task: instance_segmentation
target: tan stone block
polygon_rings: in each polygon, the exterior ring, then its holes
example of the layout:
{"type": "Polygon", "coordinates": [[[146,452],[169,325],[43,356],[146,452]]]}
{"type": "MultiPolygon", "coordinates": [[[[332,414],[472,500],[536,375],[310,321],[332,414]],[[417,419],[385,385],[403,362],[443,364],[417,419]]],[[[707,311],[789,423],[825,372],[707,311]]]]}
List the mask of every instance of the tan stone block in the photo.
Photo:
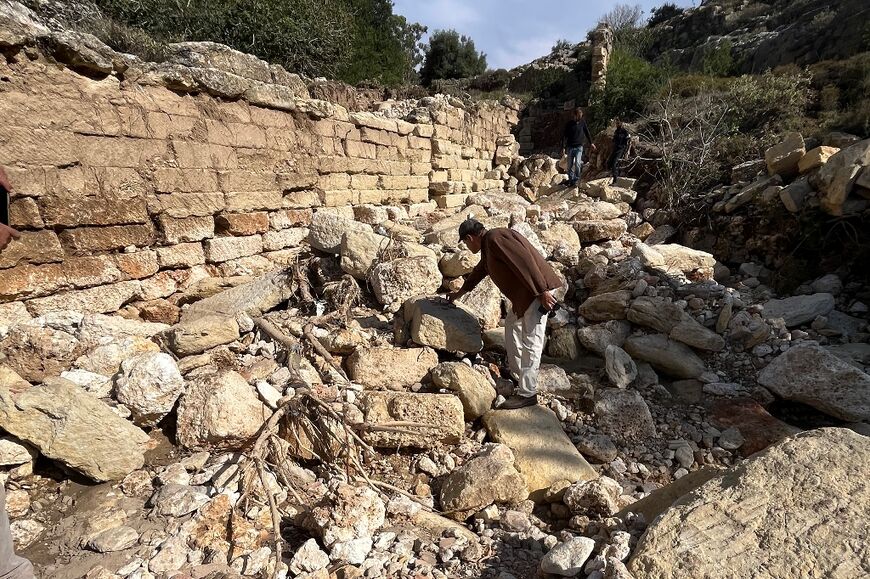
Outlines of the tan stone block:
{"type": "Polygon", "coordinates": [[[171,158],[168,142],[154,139],[139,139],[124,137],[107,137],[84,135],[78,135],[77,150],[78,159],[82,164],[98,167],[116,167],[143,168],[152,162],[171,158]]]}
{"type": "Polygon", "coordinates": [[[386,169],[386,173],[393,176],[404,176],[410,174],[410,164],[409,162],[398,160],[400,161],[384,161],[386,169]]]}
{"type": "Polygon", "coordinates": [[[397,190],[417,188],[428,188],[430,182],[428,176],[381,176],[379,179],[380,188],[397,190]]]}
{"type": "Polygon", "coordinates": [[[409,147],[413,148],[429,150],[432,149],[432,142],[430,139],[413,136],[408,136],[408,143],[409,147]]]}
{"type": "Polygon", "coordinates": [[[38,206],[35,200],[29,197],[24,197],[12,201],[9,206],[9,224],[13,227],[20,230],[27,229],[37,229],[42,228],[44,224],[39,212],[38,206]]]}
{"type": "Polygon", "coordinates": [[[0,166],[11,166],[19,163],[32,165],[63,166],[72,165],[80,161],[79,139],[71,132],[46,129],[20,127],[4,124],[0,129],[0,140],[4,145],[0,150],[0,166]]]}
{"type": "Polygon", "coordinates": [[[429,124],[417,124],[414,129],[413,134],[418,137],[429,138],[433,137],[434,133],[434,129],[433,125],[429,124]]]}
{"type": "Polygon", "coordinates": [[[173,168],[159,168],[154,171],[153,178],[154,190],[159,193],[194,192],[210,192],[218,190],[218,181],[214,171],[202,169],[191,169],[185,170],[173,168]]]}
{"type": "Polygon", "coordinates": [[[427,162],[412,162],[411,164],[410,173],[413,175],[429,175],[431,168],[431,163],[427,162]]]}
{"type": "Polygon", "coordinates": [[[437,124],[433,126],[433,132],[432,136],[438,139],[451,140],[453,136],[452,130],[445,125],[437,124]]]}
{"type": "MultiPolygon", "coordinates": [[[[95,167],[83,174],[84,187],[82,192],[93,193],[97,191],[107,198],[129,200],[143,197],[151,191],[152,187],[139,173],[136,169],[128,168],[104,167],[95,167]]],[[[51,182],[54,177],[58,180],[53,184],[53,188],[65,191],[78,187],[78,176],[72,171],[47,171],[47,179],[51,182]]]]}
{"type": "Polygon", "coordinates": [[[150,245],[154,242],[155,236],[154,226],[149,223],[142,225],[131,225],[75,228],[62,231],[59,236],[61,242],[69,253],[87,253],[101,251],[108,251],[133,246],[141,247],[150,245]]]}
{"type": "Polygon", "coordinates": [[[271,127],[283,129],[293,129],[295,126],[292,115],[282,111],[258,107],[251,107],[250,110],[251,121],[256,124],[265,127],[271,127]]]}
{"type": "Polygon", "coordinates": [[[230,192],[226,193],[226,206],[227,210],[237,212],[242,212],[262,210],[274,210],[282,208],[283,202],[283,196],[280,191],[275,190],[271,191],[250,191],[230,192]]]}
{"type": "Polygon", "coordinates": [[[423,203],[429,200],[429,193],[428,189],[411,189],[406,192],[405,202],[414,204],[423,203]]]}
{"type": "Polygon", "coordinates": [[[377,145],[370,143],[359,141],[346,141],[344,146],[345,154],[349,157],[353,157],[365,159],[377,159],[377,145]]]}
{"type": "Polygon", "coordinates": [[[235,214],[222,214],[215,217],[215,225],[218,232],[236,236],[246,236],[266,232],[269,228],[269,215],[265,212],[251,212],[253,213],[235,214]]]}
{"type": "Polygon", "coordinates": [[[371,189],[376,189],[378,186],[379,177],[375,175],[356,174],[351,176],[350,185],[352,189],[362,190],[371,189]]]}
{"type": "MultiPolygon", "coordinates": [[[[176,278],[179,272],[187,272],[191,270],[171,270],[159,272],[155,275],[141,281],[141,287],[139,299],[144,300],[153,300],[168,297],[175,293],[180,289],[180,284],[176,278]]],[[[189,279],[200,279],[204,277],[210,277],[205,272],[198,276],[190,275],[189,279]]],[[[203,266],[194,266],[194,268],[203,268],[203,266]]]]}
{"type": "Polygon", "coordinates": [[[354,112],[350,114],[350,121],[356,126],[376,129],[393,132],[397,132],[398,128],[397,123],[394,119],[390,119],[375,115],[369,112],[354,112]]]}
{"type": "Polygon", "coordinates": [[[215,228],[214,219],[210,216],[179,218],[175,218],[165,215],[160,215],[158,221],[164,241],[170,244],[174,244],[197,241],[213,237],[215,228]]]}
{"type": "Polygon", "coordinates": [[[156,251],[146,250],[130,253],[123,253],[114,256],[117,267],[127,279],[140,279],[148,277],[154,274],[159,270],[156,251]]]}
{"type": "Polygon", "coordinates": [[[76,291],[70,291],[48,297],[29,300],[26,304],[27,308],[33,315],[37,316],[61,310],[71,310],[86,313],[109,313],[117,311],[126,304],[140,297],[141,293],[141,285],[139,281],[126,281],[114,284],[76,291]]]}
{"type": "Polygon", "coordinates": [[[154,195],[149,198],[149,210],[152,215],[163,214],[176,218],[201,217],[209,216],[222,211],[226,209],[226,202],[224,194],[219,192],[211,193],[181,193],[154,195]]]}
{"type": "Polygon", "coordinates": [[[289,191],[307,189],[313,188],[317,183],[319,175],[315,172],[303,171],[302,172],[282,173],[277,173],[277,188],[285,192],[289,191]]]}
{"type": "Polygon", "coordinates": [[[310,225],[313,213],[311,209],[287,209],[274,212],[269,214],[269,222],[272,230],[280,230],[293,227],[310,225]]]}
{"type": "Polygon", "coordinates": [[[102,196],[93,196],[81,197],[77,196],[67,197],[46,196],[39,199],[43,218],[47,226],[66,226],[134,224],[147,223],[149,218],[144,198],[123,200],[102,196]]]}
{"type": "Polygon", "coordinates": [[[798,169],[801,174],[808,172],[825,164],[829,158],[841,150],[836,147],[824,146],[820,146],[806,152],[798,163],[798,169]]]}
{"type": "Polygon", "coordinates": [[[237,147],[258,148],[266,148],[266,134],[263,128],[253,124],[247,123],[228,123],[228,127],[233,135],[233,145],[237,147]]]}
{"type": "Polygon", "coordinates": [[[400,160],[400,157],[398,148],[390,146],[378,145],[377,147],[376,158],[380,160],[395,161],[400,160]]]}
{"type": "MultiPolygon", "coordinates": [[[[0,269],[7,269],[23,263],[42,264],[62,261],[65,255],[56,234],[52,231],[37,231],[33,232],[22,232],[20,239],[11,241],[9,245],[0,253],[0,269]]],[[[0,279],[4,278],[5,274],[0,274],[0,279]]]]}
{"type": "Polygon", "coordinates": [[[221,170],[234,169],[238,168],[238,160],[234,148],[213,144],[205,144],[196,142],[180,140],[171,140],[171,145],[178,166],[184,169],[193,168],[211,168],[221,170]]]}
{"type": "Polygon", "coordinates": [[[365,159],[351,157],[337,156],[325,157],[320,160],[320,170],[325,173],[347,173],[354,174],[364,172],[369,161],[365,159]]]}
{"type": "Polygon", "coordinates": [[[69,287],[80,288],[115,282],[123,277],[110,256],[98,256],[95,257],[70,258],[59,264],[35,265],[22,265],[3,271],[3,282],[0,286],[0,301],[10,301],[15,299],[48,295],[69,287]]]}
{"type": "Polygon", "coordinates": [[[296,228],[291,228],[278,231],[270,231],[263,235],[263,246],[266,251],[275,251],[290,247],[296,247],[302,245],[307,238],[309,233],[309,229],[301,226],[296,228]]]}
{"type": "Polygon", "coordinates": [[[358,191],[349,190],[343,190],[321,191],[320,194],[321,204],[327,207],[332,207],[357,204],[360,197],[358,191]]]}
{"type": "Polygon", "coordinates": [[[228,193],[232,191],[272,191],[276,189],[276,176],[274,172],[260,172],[235,170],[233,171],[223,171],[218,173],[218,177],[220,185],[220,190],[228,193]]]}
{"type": "Polygon", "coordinates": [[[371,190],[361,190],[358,192],[359,196],[358,203],[363,204],[373,204],[378,205],[384,203],[389,199],[389,192],[379,189],[373,189],[371,190]]]}
{"type": "Polygon", "coordinates": [[[448,169],[459,168],[464,166],[460,157],[456,156],[437,156],[432,159],[432,165],[433,169],[448,169]]]}
{"type": "Polygon", "coordinates": [[[201,243],[187,243],[169,247],[159,248],[156,251],[160,269],[179,268],[188,268],[205,263],[205,253],[201,243]]]}
{"type": "Polygon", "coordinates": [[[206,258],[209,263],[219,263],[243,257],[254,255],[263,251],[263,242],[260,234],[246,237],[223,237],[206,240],[204,243],[206,258]]]}
{"type": "Polygon", "coordinates": [[[162,112],[147,112],[145,116],[145,121],[147,124],[149,137],[163,140],[176,138],[187,139],[194,137],[194,130],[198,127],[201,120],[198,118],[181,115],[172,115],[162,112]]]}
{"type": "Polygon", "coordinates": [[[318,180],[317,187],[324,190],[338,190],[347,189],[350,187],[351,177],[344,173],[332,173],[321,175],[318,180]]]}
{"type": "Polygon", "coordinates": [[[441,195],[434,198],[435,201],[439,208],[451,208],[464,206],[469,194],[452,194],[448,195],[441,195]]]}
{"type": "Polygon", "coordinates": [[[320,207],[322,204],[321,198],[317,191],[313,190],[300,190],[286,193],[283,197],[282,206],[286,208],[307,208],[320,207]]]}
{"type": "Polygon", "coordinates": [[[269,272],[274,269],[273,263],[267,258],[262,255],[255,255],[232,260],[222,263],[217,267],[220,277],[247,276],[258,276],[269,272]]]}

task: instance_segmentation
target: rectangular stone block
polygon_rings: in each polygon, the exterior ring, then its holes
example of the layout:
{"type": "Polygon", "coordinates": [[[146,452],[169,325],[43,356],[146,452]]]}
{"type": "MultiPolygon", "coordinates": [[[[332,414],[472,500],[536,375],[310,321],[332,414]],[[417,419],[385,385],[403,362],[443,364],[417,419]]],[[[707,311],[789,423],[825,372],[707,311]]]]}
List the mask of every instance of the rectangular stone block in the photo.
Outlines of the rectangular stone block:
{"type": "Polygon", "coordinates": [[[388,118],[375,115],[369,112],[354,112],[350,114],[350,121],[355,125],[359,127],[365,127],[393,132],[398,132],[397,122],[393,119],[388,118]]]}
{"type": "Polygon", "coordinates": [[[12,201],[9,205],[9,225],[19,230],[30,229],[39,229],[45,226],[41,217],[38,206],[35,199],[28,197],[23,197],[12,201]]]}
{"type": "Polygon", "coordinates": [[[23,164],[55,166],[66,166],[75,164],[80,161],[77,136],[70,132],[37,128],[16,127],[6,124],[0,128],[0,140],[4,145],[0,150],[0,166],[11,166],[19,163],[23,164]]]}
{"type": "Polygon", "coordinates": [[[156,273],[159,270],[156,252],[151,250],[146,250],[130,253],[124,253],[113,256],[117,267],[122,272],[124,279],[140,279],[148,277],[156,273]]]}
{"type": "Polygon", "coordinates": [[[428,175],[431,170],[431,163],[427,162],[412,162],[411,164],[410,173],[413,175],[428,175]]]}
{"type": "Polygon", "coordinates": [[[332,207],[346,205],[351,205],[359,203],[359,193],[350,189],[344,190],[320,191],[321,204],[327,207],[332,207]]]}
{"type": "Polygon", "coordinates": [[[350,183],[350,188],[360,190],[371,189],[376,189],[378,186],[379,177],[375,175],[356,174],[351,176],[350,183]]]}
{"type": "Polygon", "coordinates": [[[0,301],[8,301],[28,297],[45,296],[67,288],[81,288],[110,283],[120,280],[123,276],[110,256],[99,256],[95,257],[69,258],[62,263],[42,265],[22,265],[3,271],[3,282],[0,286],[0,301]]]}
{"type": "Polygon", "coordinates": [[[299,246],[307,239],[309,232],[308,228],[302,227],[297,227],[276,231],[270,231],[263,235],[263,246],[266,251],[272,251],[281,250],[290,247],[295,247],[299,246]]]}
{"type": "Polygon", "coordinates": [[[380,160],[397,161],[401,159],[398,148],[397,147],[382,145],[377,145],[376,158],[380,160]]]}
{"type": "Polygon", "coordinates": [[[205,263],[205,253],[202,244],[198,243],[187,243],[169,247],[159,248],[156,251],[160,269],[181,268],[188,268],[205,263]]]}
{"type": "Polygon", "coordinates": [[[234,169],[238,168],[238,160],[235,151],[232,147],[181,140],[172,140],[171,143],[177,164],[183,169],[194,168],[210,168],[220,170],[234,169]]]}
{"type": "Polygon", "coordinates": [[[379,186],[384,189],[401,189],[424,188],[428,188],[430,183],[428,176],[381,176],[379,179],[379,186]]]}
{"type": "Polygon", "coordinates": [[[344,148],[347,156],[365,159],[377,159],[377,144],[359,141],[346,141],[344,148]]]}
{"type": "Polygon", "coordinates": [[[373,143],[378,145],[391,146],[395,144],[396,134],[367,127],[361,127],[360,132],[360,137],[363,142],[373,143]]]}
{"type": "Polygon", "coordinates": [[[29,300],[26,304],[27,308],[33,315],[37,316],[60,310],[71,310],[86,313],[109,313],[117,311],[126,304],[138,298],[141,290],[140,281],[126,281],[114,284],[76,291],[70,291],[48,297],[29,300]]]}
{"type": "Polygon", "coordinates": [[[464,206],[465,202],[469,195],[470,194],[451,194],[447,195],[441,195],[433,198],[439,208],[451,208],[464,206]]]}
{"type": "Polygon", "coordinates": [[[271,191],[276,189],[276,176],[274,172],[260,172],[235,170],[233,171],[223,171],[218,173],[218,177],[220,185],[220,189],[226,193],[237,191],[271,191]]]}
{"type": "Polygon", "coordinates": [[[107,137],[83,135],[78,135],[76,146],[78,159],[82,164],[98,167],[113,167],[144,168],[150,163],[160,159],[170,158],[168,142],[154,139],[141,139],[125,137],[107,137]]]}
{"type": "Polygon", "coordinates": [[[205,217],[218,213],[226,209],[226,202],[224,194],[219,192],[211,193],[181,193],[154,195],[149,198],[148,210],[152,215],[164,214],[174,218],[205,217]]]}
{"type": "Polygon", "coordinates": [[[430,139],[413,136],[408,136],[408,146],[412,148],[428,150],[432,148],[432,142],[430,139]]]}
{"type": "Polygon", "coordinates": [[[364,172],[368,163],[368,159],[340,156],[333,156],[320,159],[319,167],[322,172],[327,173],[348,173],[352,174],[364,172]]]}
{"type": "Polygon", "coordinates": [[[319,176],[316,172],[310,171],[301,171],[303,172],[281,173],[277,173],[277,185],[280,190],[284,192],[291,191],[308,189],[312,188],[317,184],[319,176]]]}
{"type": "Polygon", "coordinates": [[[154,171],[153,182],[155,191],[159,193],[170,193],[185,192],[189,193],[200,192],[210,192],[219,190],[217,175],[214,171],[203,169],[189,169],[185,170],[173,168],[159,168],[154,171]]]}
{"type": "Polygon", "coordinates": [[[385,203],[389,198],[389,192],[381,189],[373,189],[371,190],[362,190],[358,191],[358,203],[363,204],[370,204],[379,205],[385,203]]]}
{"type": "Polygon", "coordinates": [[[434,128],[432,124],[417,124],[414,129],[413,134],[416,136],[424,138],[431,138],[434,133],[434,128]]]}
{"type": "Polygon", "coordinates": [[[254,255],[263,251],[263,241],[261,235],[255,235],[246,237],[224,237],[207,240],[204,243],[206,258],[209,263],[219,263],[243,257],[254,255]]]}
{"type": "Polygon", "coordinates": [[[320,207],[322,203],[320,195],[315,190],[301,190],[287,193],[283,196],[282,206],[286,208],[309,208],[320,207]]]}
{"type": "Polygon", "coordinates": [[[226,209],[230,211],[239,212],[243,212],[263,210],[276,210],[281,208],[283,204],[283,196],[281,192],[277,190],[271,191],[252,191],[230,192],[226,193],[226,209]]]}
{"type": "Polygon", "coordinates": [[[269,221],[271,229],[280,230],[300,226],[305,226],[311,224],[312,214],[312,209],[288,209],[275,212],[269,214],[269,221]]]}
{"type": "Polygon", "coordinates": [[[161,215],[158,219],[160,229],[165,242],[171,244],[199,241],[213,237],[215,228],[214,219],[210,216],[182,218],[175,218],[165,215],[161,215]]]}
{"type": "Polygon", "coordinates": [[[142,224],[150,221],[145,201],[141,198],[131,199],[124,199],[102,196],[93,196],[81,197],[77,196],[67,197],[46,196],[39,199],[43,218],[47,226],[63,226],[70,227],[94,225],[142,224]]]}
{"type": "Polygon", "coordinates": [[[155,237],[155,232],[151,223],[142,225],[131,225],[75,228],[62,231],[59,236],[61,242],[68,252],[82,254],[120,249],[130,246],[144,247],[153,244],[155,237]]]}
{"type": "MultiPolygon", "coordinates": [[[[176,280],[179,276],[180,271],[162,271],[147,279],[141,280],[141,287],[139,299],[147,301],[168,297],[177,292],[181,288],[181,283],[176,280]]],[[[190,284],[194,280],[209,277],[213,273],[205,270],[205,266],[194,266],[192,269],[187,271],[187,275],[180,279],[186,279],[190,284]]]]}
{"type": "Polygon", "coordinates": [[[347,189],[350,187],[351,177],[344,173],[332,173],[321,175],[318,180],[317,187],[324,190],[336,190],[347,189]]]}
{"type": "MultiPolygon", "coordinates": [[[[36,231],[32,232],[22,232],[20,239],[11,241],[9,245],[0,252],[0,269],[12,268],[20,264],[42,264],[63,261],[65,254],[57,237],[53,231],[36,231]]],[[[3,283],[4,274],[0,274],[0,284],[3,283]]]]}
{"type": "Polygon", "coordinates": [[[215,225],[218,232],[225,234],[237,236],[242,236],[253,235],[257,233],[263,233],[269,229],[269,215],[265,212],[251,212],[253,213],[233,214],[222,214],[215,217],[215,225]]]}

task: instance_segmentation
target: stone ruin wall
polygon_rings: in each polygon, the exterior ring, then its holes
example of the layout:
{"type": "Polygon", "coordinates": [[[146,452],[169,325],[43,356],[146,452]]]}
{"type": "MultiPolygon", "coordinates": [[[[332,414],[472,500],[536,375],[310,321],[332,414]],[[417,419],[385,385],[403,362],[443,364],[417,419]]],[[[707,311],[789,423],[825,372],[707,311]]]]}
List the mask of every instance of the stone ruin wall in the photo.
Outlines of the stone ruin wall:
{"type": "Polygon", "coordinates": [[[498,136],[509,135],[518,118],[515,110],[494,104],[467,110],[442,99],[430,99],[414,123],[366,112],[350,112],[337,104],[297,97],[283,111],[242,100],[225,100],[200,92],[186,93],[153,83],[138,83],[112,75],[82,74],[31,48],[0,61],[0,166],[6,167],[14,187],[10,209],[11,224],[24,234],[0,255],[0,310],[38,315],[56,309],[113,312],[128,303],[165,298],[203,278],[262,273],[293,261],[315,211],[335,211],[372,220],[372,205],[404,205],[413,215],[441,207],[461,206],[470,191],[503,189],[513,145],[499,148],[502,165],[495,165],[498,136]]]}

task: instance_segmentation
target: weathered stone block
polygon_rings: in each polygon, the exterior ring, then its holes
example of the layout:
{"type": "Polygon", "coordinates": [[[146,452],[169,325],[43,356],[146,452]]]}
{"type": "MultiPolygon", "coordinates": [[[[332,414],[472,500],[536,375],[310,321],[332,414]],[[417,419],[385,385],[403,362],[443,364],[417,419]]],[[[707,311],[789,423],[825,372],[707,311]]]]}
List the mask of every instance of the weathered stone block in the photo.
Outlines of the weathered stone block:
{"type": "Polygon", "coordinates": [[[258,235],[243,237],[225,237],[206,240],[204,244],[207,261],[211,263],[219,263],[239,258],[257,254],[263,252],[263,241],[262,236],[258,235]]]}
{"type": "Polygon", "coordinates": [[[252,235],[265,232],[269,229],[269,215],[265,212],[251,212],[253,213],[231,214],[223,214],[215,217],[215,226],[219,232],[235,236],[243,236],[252,235]]]}
{"type": "Polygon", "coordinates": [[[210,216],[193,217],[183,218],[176,218],[165,215],[161,215],[158,219],[160,229],[166,242],[172,244],[199,241],[213,237],[215,227],[214,218],[210,216]]]}
{"type": "Polygon", "coordinates": [[[157,252],[159,267],[163,269],[172,268],[188,268],[205,263],[205,253],[202,244],[198,243],[187,243],[163,248],[157,248],[157,252]]]}
{"type": "Polygon", "coordinates": [[[416,448],[430,448],[439,444],[456,444],[464,433],[465,426],[462,405],[458,397],[451,394],[421,394],[398,392],[366,392],[363,403],[366,424],[375,424],[405,421],[423,424],[407,432],[367,432],[362,435],[368,443],[376,447],[385,448],[411,447],[416,448]]]}
{"type": "Polygon", "coordinates": [[[91,225],[140,224],[149,222],[148,213],[144,199],[139,198],[131,199],[122,199],[111,197],[96,196],[78,197],[57,197],[52,196],[40,198],[40,202],[43,218],[47,226],[56,226],[77,227],[91,225]]]}
{"type": "Polygon", "coordinates": [[[149,246],[154,242],[155,234],[154,227],[150,223],[145,225],[133,225],[77,228],[62,231],[59,237],[62,244],[72,253],[86,253],[122,249],[128,246],[149,246]]]}
{"type": "Polygon", "coordinates": [[[23,232],[20,239],[11,241],[9,245],[0,253],[0,269],[10,268],[23,263],[40,264],[56,262],[64,260],[65,254],[54,231],[37,231],[35,232],[23,232]]]}
{"type": "Polygon", "coordinates": [[[263,235],[263,246],[266,251],[275,251],[290,247],[297,247],[303,244],[309,234],[309,229],[304,227],[295,227],[278,231],[269,231],[263,235]]]}

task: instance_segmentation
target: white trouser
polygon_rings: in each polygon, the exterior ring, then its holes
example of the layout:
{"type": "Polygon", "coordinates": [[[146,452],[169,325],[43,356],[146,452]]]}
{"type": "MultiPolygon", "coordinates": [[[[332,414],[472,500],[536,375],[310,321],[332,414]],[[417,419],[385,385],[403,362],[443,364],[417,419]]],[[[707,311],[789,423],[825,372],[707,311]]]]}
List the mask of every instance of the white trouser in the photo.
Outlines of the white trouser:
{"type": "Polygon", "coordinates": [[[547,322],[547,315],[538,311],[541,306],[539,299],[535,299],[520,319],[509,308],[505,321],[505,343],[509,368],[513,376],[518,382],[517,395],[528,397],[537,394],[537,382],[540,363],[545,341],[547,322]]]}

